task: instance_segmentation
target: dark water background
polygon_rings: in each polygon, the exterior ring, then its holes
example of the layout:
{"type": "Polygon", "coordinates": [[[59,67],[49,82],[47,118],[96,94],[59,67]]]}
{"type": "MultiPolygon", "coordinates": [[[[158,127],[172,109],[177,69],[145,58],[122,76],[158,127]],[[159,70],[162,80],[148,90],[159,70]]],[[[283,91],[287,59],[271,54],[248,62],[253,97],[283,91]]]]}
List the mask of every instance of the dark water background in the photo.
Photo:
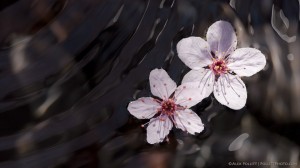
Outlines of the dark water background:
{"type": "MultiPolygon", "coordinates": [[[[229,167],[229,163],[274,162],[286,162],[294,165],[288,166],[259,166],[272,168],[283,167],[299,167],[300,121],[300,78],[299,1],[293,0],[130,0],[0,0],[0,168],[92,168],[101,167],[105,168],[134,167],[163,168],[167,167],[182,168],[216,168],[229,167]],[[149,145],[146,141],[146,131],[139,126],[145,122],[130,116],[126,108],[129,102],[138,97],[151,95],[148,83],[149,72],[155,68],[165,68],[175,81],[179,82],[189,69],[179,60],[176,51],[176,44],[181,39],[192,35],[204,37],[207,29],[213,22],[223,19],[231,22],[236,29],[239,47],[254,47],[259,49],[267,56],[267,65],[265,69],[252,77],[244,79],[248,92],[248,99],[246,107],[238,111],[231,110],[221,105],[211,96],[193,108],[202,119],[205,125],[205,131],[195,137],[174,129],[170,135],[170,142],[157,145],[149,145]]],[[[260,167],[240,165],[231,167],[260,167]]]]}

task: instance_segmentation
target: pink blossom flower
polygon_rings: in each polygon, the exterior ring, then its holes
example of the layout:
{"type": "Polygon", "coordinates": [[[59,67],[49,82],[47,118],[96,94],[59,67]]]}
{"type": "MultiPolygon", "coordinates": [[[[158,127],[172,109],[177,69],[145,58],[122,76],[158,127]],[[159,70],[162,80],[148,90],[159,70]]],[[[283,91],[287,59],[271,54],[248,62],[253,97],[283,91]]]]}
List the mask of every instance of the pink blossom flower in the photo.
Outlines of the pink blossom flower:
{"type": "Polygon", "coordinates": [[[193,84],[184,84],[177,87],[175,82],[171,79],[165,70],[161,69],[155,69],[151,71],[149,78],[150,86],[152,94],[158,98],[146,97],[142,97],[136,100],[129,103],[128,107],[128,111],[134,116],[140,119],[151,119],[147,124],[147,142],[151,144],[162,142],[169,133],[173,126],[173,125],[178,128],[191,134],[200,133],[204,128],[201,120],[199,116],[189,108],[200,102],[204,98],[197,94],[192,94],[195,92],[200,92],[199,88],[193,84]]]}
{"type": "Polygon", "coordinates": [[[236,49],[237,43],[237,37],[230,23],[223,21],[217,21],[209,27],[206,36],[207,41],[199,37],[191,37],[185,38],[178,42],[177,47],[177,51],[180,59],[192,70],[184,76],[182,83],[198,83],[198,87],[202,90],[197,94],[201,94],[204,97],[208,97],[213,92],[216,99],[222,104],[236,110],[240,109],[245,106],[247,95],[246,87],[240,77],[246,76],[247,77],[251,76],[264,68],[266,62],[266,58],[259,50],[252,48],[242,48],[236,49]]]}

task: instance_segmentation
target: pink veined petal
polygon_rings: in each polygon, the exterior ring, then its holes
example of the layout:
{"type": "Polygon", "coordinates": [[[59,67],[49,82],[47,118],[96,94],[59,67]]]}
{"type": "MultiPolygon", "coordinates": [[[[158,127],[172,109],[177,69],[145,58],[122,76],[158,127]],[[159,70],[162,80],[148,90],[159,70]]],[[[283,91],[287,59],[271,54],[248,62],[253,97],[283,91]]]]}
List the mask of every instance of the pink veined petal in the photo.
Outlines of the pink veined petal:
{"type": "Polygon", "coordinates": [[[177,88],[174,95],[175,101],[175,103],[185,108],[188,108],[193,106],[197,104],[203,100],[205,98],[206,92],[205,88],[201,86],[201,82],[199,86],[199,82],[187,82],[189,83],[184,83],[177,88]]]}
{"type": "Polygon", "coordinates": [[[218,21],[214,23],[208,28],[208,29],[206,37],[211,49],[216,55],[216,56],[220,57],[225,56],[232,53],[236,48],[237,44],[237,38],[234,30],[230,23],[226,21],[218,21]]]}
{"type": "Polygon", "coordinates": [[[232,109],[237,110],[238,110],[244,107],[246,103],[247,95],[246,87],[243,81],[237,76],[236,76],[229,74],[222,74],[218,79],[214,86],[214,95],[217,100],[222,104],[232,109]]]}
{"type": "Polygon", "coordinates": [[[151,119],[147,128],[147,142],[151,144],[153,144],[157,143],[162,142],[169,133],[173,126],[172,122],[171,121],[168,117],[163,117],[162,116],[155,118],[151,119]]]}
{"type": "Polygon", "coordinates": [[[148,97],[143,97],[129,103],[128,108],[127,108],[130,113],[131,114],[137,118],[142,119],[147,119],[151,118],[156,114],[158,109],[160,108],[160,104],[153,99],[154,98],[148,97]]]}
{"type": "Polygon", "coordinates": [[[229,56],[228,61],[229,61],[228,65],[227,65],[230,70],[234,71],[237,75],[242,76],[251,76],[264,68],[266,64],[266,58],[259,50],[252,48],[240,48],[236,50],[229,56]]]}
{"type": "Polygon", "coordinates": [[[176,124],[176,127],[188,132],[191,134],[199,133],[203,131],[204,127],[204,126],[199,116],[194,112],[190,109],[184,109],[186,110],[182,110],[176,111],[176,115],[174,116],[174,120],[176,124]]]}
{"type": "Polygon", "coordinates": [[[170,96],[175,90],[177,86],[175,82],[172,80],[164,69],[155,69],[151,71],[149,77],[150,86],[152,94],[164,100],[169,98],[170,96]]]}
{"type": "Polygon", "coordinates": [[[201,38],[199,37],[187,37],[189,38],[185,38],[179,41],[177,45],[177,50],[179,58],[190,68],[193,69],[199,69],[212,63],[212,57],[211,55],[209,46],[207,42],[201,38]]]}
{"type": "MultiPolygon", "coordinates": [[[[200,89],[200,90],[199,94],[203,95],[204,98],[208,97],[212,92],[215,79],[215,76],[213,72],[209,69],[206,69],[202,68],[198,70],[192,70],[187,73],[184,77],[182,81],[182,83],[195,83],[200,89]]],[[[195,92],[194,94],[196,94],[195,92]]]]}

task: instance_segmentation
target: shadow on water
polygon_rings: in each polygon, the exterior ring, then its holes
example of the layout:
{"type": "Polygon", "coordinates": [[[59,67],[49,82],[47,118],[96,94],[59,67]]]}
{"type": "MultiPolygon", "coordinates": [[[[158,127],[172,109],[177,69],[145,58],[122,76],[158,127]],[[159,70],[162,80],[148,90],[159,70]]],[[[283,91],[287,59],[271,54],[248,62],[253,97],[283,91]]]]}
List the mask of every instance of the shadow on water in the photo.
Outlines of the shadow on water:
{"type": "MultiPolygon", "coordinates": [[[[80,0],[76,1],[70,0],[19,0],[0,2],[0,168],[42,168],[47,167],[56,168],[137,167],[213,167],[230,167],[230,163],[243,163],[260,162],[265,163],[278,162],[294,163],[288,167],[296,167],[299,161],[300,123],[300,79],[299,2],[295,0],[286,1],[282,0],[222,0],[80,0]],[[130,116],[127,107],[129,102],[139,97],[151,95],[147,77],[153,68],[165,68],[175,81],[180,81],[189,70],[177,56],[176,45],[179,40],[190,35],[204,37],[208,27],[217,20],[226,20],[232,23],[237,33],[239,47],[254,47],[259,49],[267,56],[267,65],[264,70],[252,77],[244,79],[248,90],[248,99],[246,107],[238,111],[234,111],[222,106],[211,95],[192,109],[203,119],[206,128],[201,134],[194,136],[175,130],[170,133],[170,142],[157,145],[147,145],[145,131],[140,125],[145,122],[130,116]]],[[[243,167],[246,165],[237,165],[234,167],[243,167]]]]}

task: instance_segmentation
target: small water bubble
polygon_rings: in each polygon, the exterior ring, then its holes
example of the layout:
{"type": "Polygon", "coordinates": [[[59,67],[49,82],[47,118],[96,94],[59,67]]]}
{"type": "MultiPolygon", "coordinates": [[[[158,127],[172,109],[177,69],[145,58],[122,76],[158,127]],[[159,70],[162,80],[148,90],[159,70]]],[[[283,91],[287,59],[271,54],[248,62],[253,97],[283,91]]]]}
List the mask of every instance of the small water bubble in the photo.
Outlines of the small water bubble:
{"type": "Polygon", "coordinates": [[[287,57],[289,61],[293,61],[294,59],[294,55],[290,53],[290,54],[287,55],[287,57]]]}
{"type": "Polygon", "coordinates": [[[181,139],[176,139],[178,143],[177,148],[178,150],[182,150],[184,146],[184,141],[180,140],[181,139]]]}

